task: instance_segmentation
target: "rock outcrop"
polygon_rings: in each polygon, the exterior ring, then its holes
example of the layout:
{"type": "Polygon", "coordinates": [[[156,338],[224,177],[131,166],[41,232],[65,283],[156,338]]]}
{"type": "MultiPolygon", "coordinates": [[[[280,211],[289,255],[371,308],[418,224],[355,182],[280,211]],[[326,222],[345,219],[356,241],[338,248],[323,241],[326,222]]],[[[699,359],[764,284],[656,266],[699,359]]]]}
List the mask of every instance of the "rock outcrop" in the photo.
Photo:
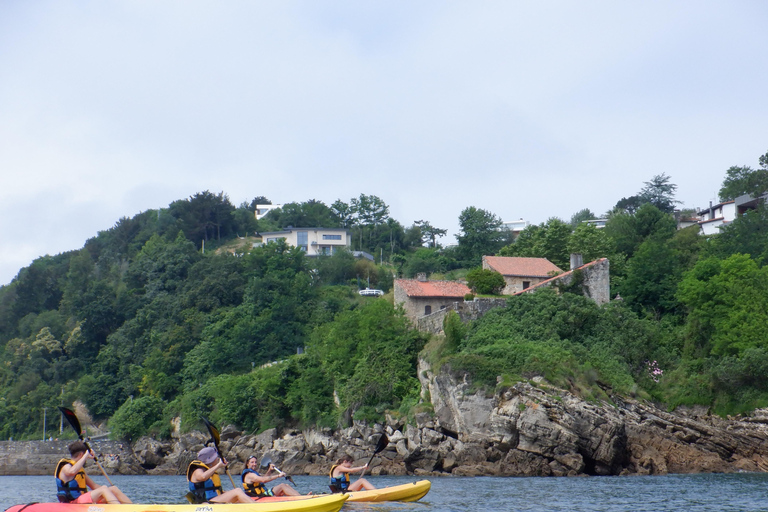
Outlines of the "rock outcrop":
{"type": "MultiPolygon", "coordinates": [[[[610,403],[586,401],[564,390],[554,388],[543,382],[519,383],[491,396],[474,389],[466,379],[457,380],[447,373],[434,374],[423,360],[418,368],[424,395],[430,397],[434,413],[419,413],[411,423],[389,417],[386,424],[369,426],[358,422],[346,429],[267,431],[255,436],[242,435],[230,428],[223,429],[221,447],[233,463],[232,471],[239,471],[250,454],[269,455],[276,464],[289,473],[323,475],[337,458],[346,452],[362,463],[372,454],[377,432],[386,432],[390,445],[374,459],[370,474],[550,476],[652,474],[710,472],[768,471],[768,411],[760,410],[745,418],[725,419],[709,414],[705,408],[686,409],[671,413],[645,402],[613,396],[610,403]]],[[[194,432],[171,442],[139,442],[133,449],[142,466],[151,473],[181,473],[207,437],[194,432]]]]}
{"type": "MultiPolygon", "coordinates": [[[[249,455],[269,455],[275,464],[290,474],[324,475],[339,456],[350,453],[358,462],[367,462],[376,444],[378,433],[386,433],[390,442],[386,449],[374,458],[369,474],[547,476],[654,474],[707,472],[768,471],[768,410],[759,410],[747,417],[725,419],[709,414],[705,408],[690,408],[669,412],[642,401],[612,395],[610,402],[590,402],[541,381],[517,383],[490,396],[474,389],[466,379],[458,379],[445,372],[435,373],[421,360],[418,371],[424,397],[430,397],[433,413],[420,413],[410,420],[388,417],[385,424],[369,425],[357,422],[345,429],[295,430],[268,430],[257,435],[246,435],[229,426],[221,430],[221,450],[230,461],[232,474],[238,473],[249,455]]],[[[162,441],[144,437],[131,446],[106,441],[94,447],[109,456],[103,462],[111,473],[181,474],[209,437],[207,433],[193,432],[162,441]]],[[[1,442],[0,455],[6,462],[0,474],[49,474],[67,447],[64,442],[1,442]]]]}

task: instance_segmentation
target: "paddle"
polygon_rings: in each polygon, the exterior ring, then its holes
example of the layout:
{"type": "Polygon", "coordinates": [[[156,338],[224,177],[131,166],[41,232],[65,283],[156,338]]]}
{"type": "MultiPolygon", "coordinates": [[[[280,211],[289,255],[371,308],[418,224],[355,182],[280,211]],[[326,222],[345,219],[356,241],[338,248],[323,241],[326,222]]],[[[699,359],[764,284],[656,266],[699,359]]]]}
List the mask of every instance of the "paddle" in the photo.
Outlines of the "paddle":
{"type": "MultiPolygon", "coordinates": [[[[211,436],[216,451],[219,457],[224,461],[225,459],[222,455],[219,447],[220,437],[219,431],[216,428],[211,422],[204,417],[200,417],[205,424],[211,436]]],[[[225,465],[225,471],[231,482],[234,490],[237,488],[231,475],[227,465],[225,465]]]]}
{"type": "MultiPolygon", "coordinates": [[[[263,467],[268,467],[272,462],[271,458],[269,456],[265,454],[262,458],[260,462],[260,466],[263,467]]],[[[294,481],[290,475],[285,475],[285,479],[289,481],[295,486],[297,486],[296,485],[294,481]]],[[[275,466],[275,468],[274,469],[281,473],[283,472],[280,469],[275,466]]]]}
{"type": "MultiPolygon", "coordinates": [[[[389,440],[385,433],[381,433],[381,434],[377,442],[376,448],[367,465],[371,464],[374,457],[379,453],[385,449],[389,443],[389,440]]],[[[358,480],[363,477],[368,467],[365,467],[358,480]]]]}
{"type": "Polygon", "coordinates": [[[94,456],[94,460],[104,476],[108,481],[110,486],[114,485],[102,466],[83,435],[80,423],[75,413],[70,409],[63,407],[59,407],[60,410],[85,446],[88,451],[92,452],[94,456]]]}

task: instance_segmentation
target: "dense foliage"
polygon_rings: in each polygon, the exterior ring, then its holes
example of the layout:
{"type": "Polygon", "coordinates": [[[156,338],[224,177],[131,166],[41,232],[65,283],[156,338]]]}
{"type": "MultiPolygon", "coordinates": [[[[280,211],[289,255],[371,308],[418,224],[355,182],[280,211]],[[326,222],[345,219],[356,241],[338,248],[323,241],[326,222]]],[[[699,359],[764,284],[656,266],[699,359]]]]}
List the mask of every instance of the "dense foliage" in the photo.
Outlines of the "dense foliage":
{"type": "MultiPolygon", "coordinates": [[[[261,197],[235,208],[224,194],[204,192],[162,208],[125,218],[86,242],[82,250],[38,258],[0,291],[0,437],[24,438],[41,435],[43,411],[80,400],[97,419],[108,419],[114,436],[130,438],[149,432],[167,436],[172,418],[181,417],[182,429],[197,428],[200,415],[255,431],[274,426],[347,425],[352,419],[377,420],[386,412],[408,415],[421,398],[415,362],[428,337],[414,330],[390,298],[362,298],[355,291],[365,285],[391,291],[394,274],[409,278],[420,272],[447,278],[464,275],[479,293],[497,293],[503,282],[500,275],[476,268],[484,254],[544,257],[566,270],[571,251],[583,254],[585,262],[605,257],[610,260],[612,302],[600,308],[575,289],[547,290],[510,298],[507,307],[494,310],[476,322],[463,324],[454,313],[445,319],[445,336],[427,345],[423,355],[447,371],[467,375],[477,387],[489,390],[537,376],[591,398],[608,398],[608,391],[644,396],[670,404],[706,404],[720,413],[736,413],[768,405],[768,208],[762,206],[739,217],[715,236],[701,237],[696,227],[679,230],[670,212],[675,188],[663,174],[652,179],[641,192],[607,214],[604,230],[589,223],[592,212],[584,208],[567,223],[557,218],[526,228],[514,241],[494,214],[470,206],[461,212],[457,248],[442,248],[437,240],[446,232],[421,219],[407,228],[389,216],[389,207],[378,197],[365,195],[329,206],[315,200],[286,204],[256,222],[251,206],[269,201],[261,197]],[[309,258],[300,250],[278,242],[252,248],[254,234],[288,227],[346,227],[353,234],[353,248],[376,256],[375,263],[342,250],[328,257],[309,258]]],[[[731,191],[761,190],[750,174],[729,172],[725,183],[731,191]]]]}

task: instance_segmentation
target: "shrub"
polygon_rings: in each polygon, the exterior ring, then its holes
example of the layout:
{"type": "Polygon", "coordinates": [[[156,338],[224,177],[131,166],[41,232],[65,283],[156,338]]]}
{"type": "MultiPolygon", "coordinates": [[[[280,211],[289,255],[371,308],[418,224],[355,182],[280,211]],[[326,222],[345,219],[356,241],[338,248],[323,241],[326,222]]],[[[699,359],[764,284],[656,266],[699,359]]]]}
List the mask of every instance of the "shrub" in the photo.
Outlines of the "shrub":
{"type": "Polygon", "coordinates": [[[466,278],[467,278],[468,286],[474,290],[479,294],[497,294],[504,288],[505,284],[503,276],[498,272],[478,267],[468,272],[466,278]]]}

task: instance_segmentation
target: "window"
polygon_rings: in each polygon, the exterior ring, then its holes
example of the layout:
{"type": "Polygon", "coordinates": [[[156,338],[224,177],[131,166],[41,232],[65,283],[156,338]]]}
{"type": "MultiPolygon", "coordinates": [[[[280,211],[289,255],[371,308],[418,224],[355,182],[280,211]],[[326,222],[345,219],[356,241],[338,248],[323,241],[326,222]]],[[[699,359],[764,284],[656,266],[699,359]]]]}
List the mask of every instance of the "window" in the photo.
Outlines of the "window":
{"type": "Polygon", "coordinates": [[[342,238],[341,234],[323,234],[322,237],[323,240],[339,240],[339,242],[342,238]]]}
{"type": "Polygon", "coordinates": [[[270,237],[272,238],[267,238],[266,242],[268,243],[271,242],[277,242],[281,240],[285,240],[285,237],[270,237]]]}
{"type": "Polygon", "coordinates": [[[523,291],[524,290],[530,287],[530,281],[523,281],[522,283],[523,287],[523,291]]]}
{"type": "Polygon", "coordinates": [[[431,305],[426,305],[428,306],[425,306],[424,314],[427,315],[431,314],[432,310],[431,309],[431,305]]]}
{"type": "Polygon", "coordinates": [[[297,231],[297,247],[306,252],[308,247],[308,231],[297,231]]]}

